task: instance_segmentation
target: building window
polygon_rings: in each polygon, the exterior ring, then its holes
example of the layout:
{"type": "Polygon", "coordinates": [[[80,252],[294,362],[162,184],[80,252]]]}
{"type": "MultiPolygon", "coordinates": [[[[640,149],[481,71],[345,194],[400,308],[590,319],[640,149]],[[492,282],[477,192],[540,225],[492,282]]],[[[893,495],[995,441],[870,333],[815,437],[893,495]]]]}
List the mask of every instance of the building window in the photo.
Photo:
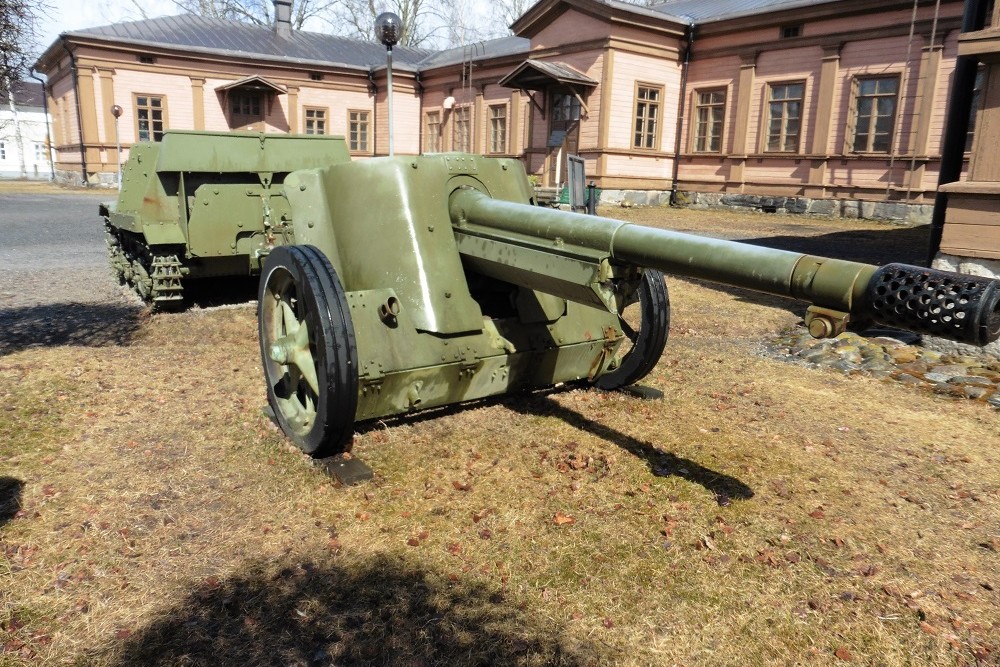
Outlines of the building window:
{"type": "Polygon", "coordinates": [[[782,39],[788,39],[798,37],[803,34],[803,28],[802,24],[796,24],[794,25],[785,25],[780,28],[782,39]]]}
{"type": "Polygon", "coordinates": [[[854,108],[854,130],[852,148],[854,152],[888,153],[891,148],[899,85],[899,76],[855,79],[856,98],[854,108]]]}
{"type": "Polygon", "coordinates": [[[260,94],[256,93],[230,93],[230,100],[231,104],[229,105],[232,110],[234,118],[241,116],[248,119],[257,120],[261,119],[260,108],[260,94]]]}
{"type": "Polygon", "coordinates": [[[5,142],[0,142],[0,160],[6,160],[6,146],[5,142]]]}
{"type": "Polygon", "coordinates": [[[426,114],[424,152],[439,152],[441,149],[441,111],[433,111],[426,114]]]}
{"type": "Polygon", "coordinates": [[[973,92],[971,97],[970,114],[968,122],[968,129],[965,146],[965,152],[970,152],[973,146],[978,112],[982,104],[983,99],[982,92],[986,82],[986,69],[981,63],[978,68],[973,92]]]}
{"type": "Polygon", "coordinates": [[[135,95],[135,109],[137,128],[136,134],[138,141],[161,141],[165,126],[165,98],[161,96],[135,95]]]}
{"type": "Polygon", "coordinates": [[[324,79],[324,75],[321,73],[310,73],[309,78],[310,76],[310,80],[315,81],[321,81],[324,79]]]}
{"type": "Polygon", "coordinates": [[[46,155],[45,144],[43,143],[37,142],[34,143],[35,157],[35,162],[48,162],[49,160],[47,153],[46,155]]]}
{"type": "Polygon", "coordinates": [[[580,101],[575,95],[558,93],[553,96],[552,102],[551,121],[554,123],[568,123],[580,120],[580,101]]]}
{"type": "Polygon", "coordinates": [[[349,150],[353,152],[369,152],[369,111],[354,110],[348,112],[349,142],[349,150]]]}
{"type": "Polygon", "coordinates": [[[505,104],[500,105],[489,106],[490,137],[490,153],[507,153],[507,108],[505,104]]]}
{"type": "Polygon", "coordinates": [[[695,152],[721,152],[723,126],[725,114],[726,90],[696,92],[696,101],[695,116],[696,120],[695,135],[695,152]]]}
{"type": "Polygon", "coordinates": [[[767,137],[765,145],[765,152],[797,152],[799,147],[802,113],[802,104],[804,89],[804,83],[789,83],[787,84],[770,84],[769,91],[767,137]]]}
{"type": "Polygon", "coordinates": [[[638,85],[636,95],[634,133],[633,147],[643,149],[656,149],[658,145],[659,120],[661,103],[663,95],[663,87],[657,87],[638,85]]]}
{"type": "Polygon", "coordinates": [[[327,109],[313,108],[306,107],[304,111],[305,119],[304,128],[305,126],[305,134],[310,135],[323,135],[327,134],[326,127],[327,109]]]}
{"type": "Polygon", "coordinates": [[[151,55],[140,55],[138,58],[139,62],[143,64],[155,64],[155,57],[151,55]]]}
{"type": "Polygon", "coordinates": [[[461,152],[470,152],[471,146],[471,109],[468,105],[461,107],[456,107],[453,112],[453,150],[461,152]]]}

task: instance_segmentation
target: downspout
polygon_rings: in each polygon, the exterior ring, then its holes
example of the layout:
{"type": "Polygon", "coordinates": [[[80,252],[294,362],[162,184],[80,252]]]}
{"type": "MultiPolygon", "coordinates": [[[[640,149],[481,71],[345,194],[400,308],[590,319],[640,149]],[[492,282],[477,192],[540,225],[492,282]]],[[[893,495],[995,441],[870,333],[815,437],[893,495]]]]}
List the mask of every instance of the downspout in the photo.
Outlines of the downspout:
{"type": "MultiPolygon", "coordinates": [[[[947,193],[941,191],[940,186],[959,180],[961,176],[968,125],[971,109],[971,99],[974,88],[979,60],[974,56],[957,56],[949,98],[943,141],[938,184],[931,224],[927,265],[932,263],[940,247],[947,204],[947,193]]],[[[985,24],[985,12],[987,4],[986,0],[965,0],[961,32],[966,33],[982,29],[985,24]]]]}
{"type": "Polygon", "coordinates": [[[46,82],[35,73],[34,66],[28,71],[31,78],[39,82],[42,86],[43,111],[45,116],[46,128],[46,147],[47,155],[50,166],[50,182],[55,180],[54,160],[52,153],[53,143],[52,143],[50,123],[47,101],[48,94],[46,88],[46,82]]]}
{"type": "Polygon", "coordinates": [[[682,69],[680,85],[680,98],[677,122],[675,133],[675,145],[671,188],[669,202],[671,206],[677,205],[677,199],[679,167],[682,145],[682,128],[685,116],[685,105],[687,97],[686,88],[693,44],[694,42],[695,24],[692,20],[688,25],[687,36],[687,42],[682,69]]]}
{"type": "Polygon", "coordinates": [[[83,187],[88,185],[85,147],[84,143],[82,121],[82,110],[78,84],[77,67],[75,56],[67,44],[65,36],[61,36],[62,45],[69,56],[70,60],[74,94],[76,105],[77,121],[79,133],[79,145],[81,161],[82,181],[83,187]]]}

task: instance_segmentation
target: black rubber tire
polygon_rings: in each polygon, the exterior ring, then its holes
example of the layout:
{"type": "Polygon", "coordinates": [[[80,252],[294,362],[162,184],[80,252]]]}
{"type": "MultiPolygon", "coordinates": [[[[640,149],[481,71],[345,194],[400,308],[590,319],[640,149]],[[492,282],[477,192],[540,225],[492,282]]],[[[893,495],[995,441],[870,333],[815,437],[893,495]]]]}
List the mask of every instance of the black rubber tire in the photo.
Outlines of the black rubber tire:
{"type": "Polygon", "coordinates": [[[632,349],[626,353],[618,368],[599,377],[594,384],[601,389],[614,390],[636,383],[650,373],[661,357],[668,338],[670,315],[669,297],[663,274],[658,270],[646,269],[637,292],[640,311],[640,327],[634,336],[629,336],[630,327],[625,326],[624,320],[620,317],[625,332],[632,342],[632,349]]]}
{"type": "Polygon", "coordinates": [[[261,354],[267,388],[268,401],[283,432],[304,452],[318,458],[332,456],[349,449],[352,438],[358,398],[358,364],[355,334],[345,293],[338,277],[328,258],[313,246],[282,246],[272,250],[264,262],[258,293],[258,325],[261,354]],[[294,388],[290,388],[289,366],[274,362],[267,353],[270,345],[279,335],[283,325],[274,318],[277,299],[294,298],[296,319],[306,325],[320,393],[316,397],[303,378],[299,378],[294,388]],[[291,408],[293,400],[303,404],[302,395],[314,402],[315,418],[307,428],[297,428],[289,419],[284,406],[291,408]]]}

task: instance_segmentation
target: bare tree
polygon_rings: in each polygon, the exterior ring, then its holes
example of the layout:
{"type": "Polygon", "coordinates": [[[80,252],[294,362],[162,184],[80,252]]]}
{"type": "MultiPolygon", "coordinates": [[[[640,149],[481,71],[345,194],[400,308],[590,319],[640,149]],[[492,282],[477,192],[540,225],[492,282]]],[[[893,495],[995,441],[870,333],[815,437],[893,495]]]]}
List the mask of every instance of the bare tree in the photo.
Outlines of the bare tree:
{"type": "Polygon", "coordinates": [[[430,46],[437,38],[442,28],[438,18],[443,15],[441,8],[444,3],[440,0],[339,0],[333,13],[334,19],[331,23],[331,28],[339,34],[366,40],[374,40],[374,23],[376,16],[388,10],[400,16],[402,26],[400,45],[413,47],[430,46]]]}
{"type": "Polygon", "coordinates": [[[26,75],[36,54],[39,23],[47,16],[50,8],[44,0],[0,0],[0,99],[7,100],[7,94],[13,84],[26,75]]]}
{"type": "Polygon", "coordinates": [[[534,0],[498,0],[494,4],[497,11],[494,15],[498,23],[503,23],[499,34],[505,34],[509,33],[509,26],[524,14],[535,2],[534,0]]]}
{"type": "MultiPolygon", "coordinates": [[[[210,17],[247,22],[258,25],[269,26],[273,20],[273,0],[173,0],[174,4],[180,9],[188,13],[210,17]]],[[[292,24],[295,29],[302,29],[305,22],[314,17],[325,18],[334,6],[340,4],[340,0],[296,0],[292,6],[292,24]]],[[[131,0],[145,19],[141,0],[131,0]]]]}

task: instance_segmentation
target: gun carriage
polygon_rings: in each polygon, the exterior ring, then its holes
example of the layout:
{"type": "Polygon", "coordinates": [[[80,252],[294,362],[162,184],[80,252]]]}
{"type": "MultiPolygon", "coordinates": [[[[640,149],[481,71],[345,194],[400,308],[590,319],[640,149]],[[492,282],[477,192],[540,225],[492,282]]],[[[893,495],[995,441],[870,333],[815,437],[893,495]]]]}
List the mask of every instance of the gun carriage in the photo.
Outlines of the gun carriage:
{"type": "Polygon", "coordinates": [[[113,267],[154,304],[178,303],[185,279],[259,272],[258,327],[268,400],[282,429],[305,453],[326,457],[348,448],[355,422],[575,380],[610,390],[636,383],[654,369],[668,338],[670,305],[663,272],[809,301],[805,322],[813,336],[835,336],[849,325],[875,322],[981,345],[1000,338],[1000,281],[898,264],[880,267],[702,237],[534,206],[532,189],[519,160],[452,153],[349,161],[342,139],[168,132],[160,146],[140,144],[132,151],[117,208],[104,210],[113,267]]]}

